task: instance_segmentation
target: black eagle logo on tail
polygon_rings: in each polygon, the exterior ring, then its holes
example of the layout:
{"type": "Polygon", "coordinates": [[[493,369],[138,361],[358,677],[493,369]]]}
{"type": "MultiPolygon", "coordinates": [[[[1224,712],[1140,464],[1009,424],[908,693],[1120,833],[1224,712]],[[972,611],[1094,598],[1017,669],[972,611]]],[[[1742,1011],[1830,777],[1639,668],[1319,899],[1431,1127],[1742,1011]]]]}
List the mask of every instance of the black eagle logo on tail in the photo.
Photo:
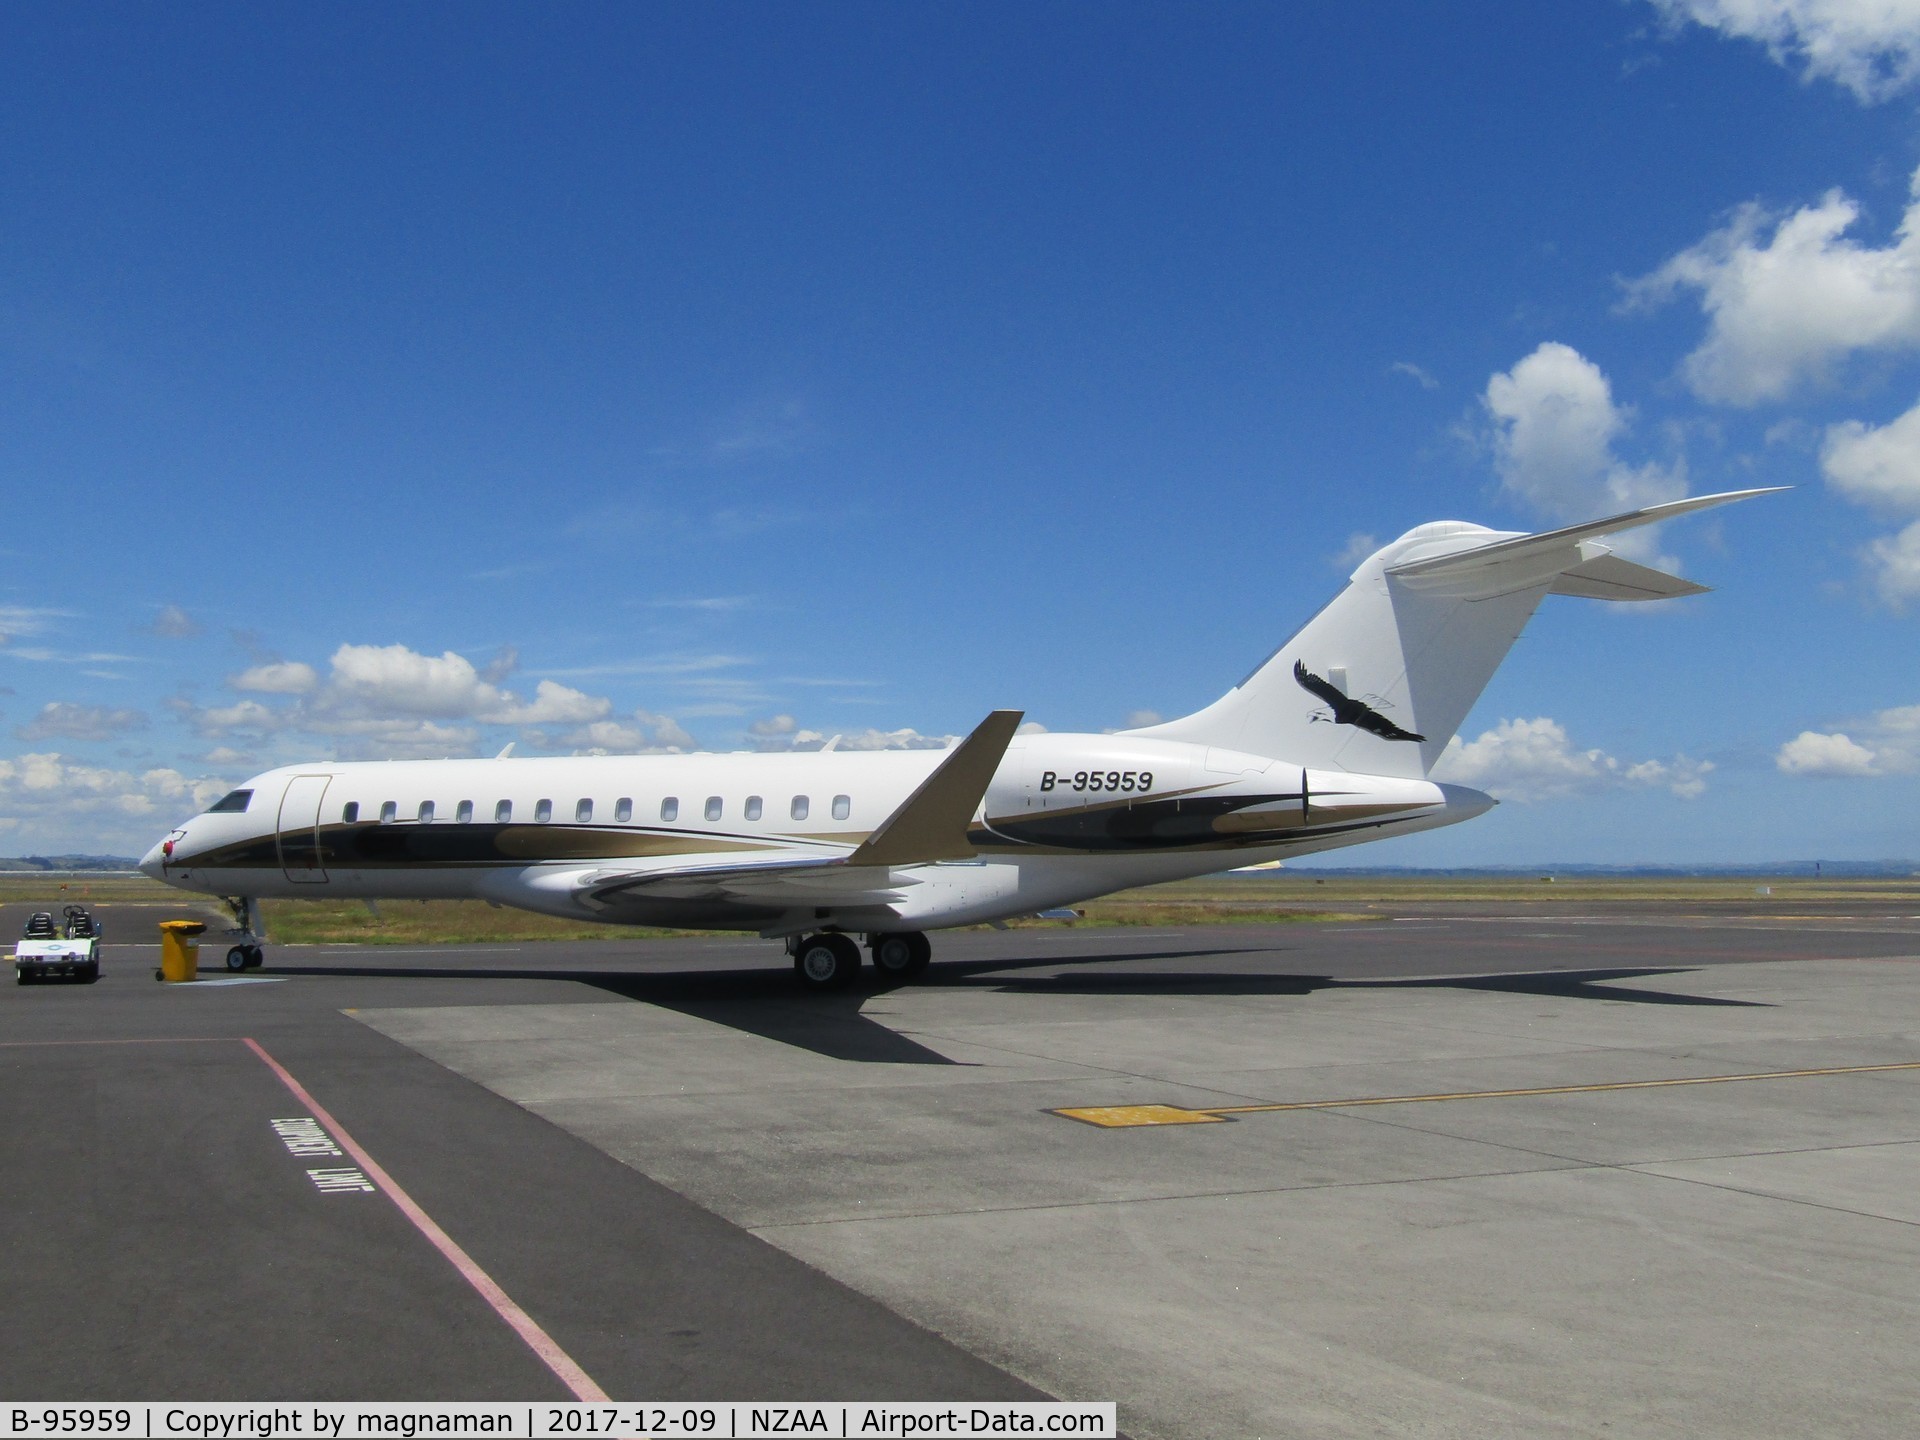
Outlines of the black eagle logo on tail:
{"type": "Polygon", "coordinates": [[[1423,742],[1426,737],[1400,727],[1367,704],[1343,694],[1331,683],[1307,670],[1303,662],[1297,660],[1292,670],[1294,678],[1301,687],[1317,697],[1331,707],[1333,723],[1352,725],[1387,740],[1423,742]]]}

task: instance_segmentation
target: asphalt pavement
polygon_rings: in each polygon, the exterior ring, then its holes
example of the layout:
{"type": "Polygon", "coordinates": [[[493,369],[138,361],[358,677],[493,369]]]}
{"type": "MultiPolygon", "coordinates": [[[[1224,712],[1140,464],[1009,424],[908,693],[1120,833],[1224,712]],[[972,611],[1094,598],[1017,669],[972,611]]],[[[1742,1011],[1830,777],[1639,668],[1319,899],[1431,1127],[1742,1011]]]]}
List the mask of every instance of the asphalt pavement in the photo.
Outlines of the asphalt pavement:
{"type": "Polygon", "coordinates": [[[802,995],[778,947],[741,937],[446,947],[270,946],[265,971],[157,985],[156,910],[112,906],[100,984],[0,988],[0,1253],[7,1259],[0,1394],[33,1399],[562,1398],[585,1382],[621,1399],[1114,1399],[1132,1435],[1897,1435],[1920,1408],[1908,1356],[1920,1337],[1920,917],[1901,904],[1756,900],[1751,905],[1389,905],[1362,923],[971,932],[943,937],[922,983],[802,995]],[[1207,1123],[1105,1129],[1061,1112],[1135,1113],[1192,1113],[1207,1123]]]}

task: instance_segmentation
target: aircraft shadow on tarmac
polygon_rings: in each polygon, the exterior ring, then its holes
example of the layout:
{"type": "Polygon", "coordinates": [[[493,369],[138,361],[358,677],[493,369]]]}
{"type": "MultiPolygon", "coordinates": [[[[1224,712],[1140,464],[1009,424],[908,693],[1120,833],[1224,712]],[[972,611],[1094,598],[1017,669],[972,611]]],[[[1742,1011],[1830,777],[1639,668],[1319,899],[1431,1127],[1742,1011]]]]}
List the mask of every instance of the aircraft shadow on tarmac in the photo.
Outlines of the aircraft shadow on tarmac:
{"type": "MultiPolygon", "coordinates": [[[[860,1063],[963,1065],[863,1012],[864,1005],[899,988],[872,980],[844,991],[826,994],[798,994],[790,971],[770,968],[690,972],[626,972],[591,970],[400,967],[276,966],[278,973],[333,977],[555,981],[573,982],[831,1058],[860,1063]]],[[[1140,996],[1302,996],[1335,989],[1463,989],[1549,998],[1682,1006],[1765,1007],[1763,1003],[1618,985],[1616,981],[1692,973],[1686,969],[1641,967],[1384,979],[1347,979],[1321,974],[1194,971],[1086,971],[1089,964],[1189,959],[1260,951],[1214,949],[941,963],[926,973],[915,985],[1021,994],[1140,996]],[[1017,974],[1043,968],[1048,974],[1017,974]]]]}

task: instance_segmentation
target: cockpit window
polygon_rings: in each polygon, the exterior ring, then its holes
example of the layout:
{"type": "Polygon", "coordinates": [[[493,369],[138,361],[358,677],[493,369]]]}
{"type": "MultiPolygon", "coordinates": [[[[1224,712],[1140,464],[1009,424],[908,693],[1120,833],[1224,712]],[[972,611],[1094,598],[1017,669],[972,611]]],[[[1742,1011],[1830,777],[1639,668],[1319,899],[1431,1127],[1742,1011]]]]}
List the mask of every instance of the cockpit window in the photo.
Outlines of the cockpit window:
{"type": "Polygon", "coordinates": [[[210,807],[208,813],[241,813],[247,810],[253,794],[252,789],[237,789],[230,792],[210,807]]]}

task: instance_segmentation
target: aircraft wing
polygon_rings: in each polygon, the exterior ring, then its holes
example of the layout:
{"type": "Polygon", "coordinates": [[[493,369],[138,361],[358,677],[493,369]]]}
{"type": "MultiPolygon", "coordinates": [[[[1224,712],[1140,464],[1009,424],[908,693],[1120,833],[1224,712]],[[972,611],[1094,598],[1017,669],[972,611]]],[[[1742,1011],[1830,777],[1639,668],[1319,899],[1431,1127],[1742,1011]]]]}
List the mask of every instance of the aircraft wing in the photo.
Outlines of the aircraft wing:
{"type": "Polygon", "coordinates": [[[840,855],[685,857],[664,865],[607,868],[585,875],[576,890],[587,902],[616,906],[623,896],[804,905],[888,904],[898,900],[918,880],[893,874],[894,868],[969,857],[977,853],[967,841],[967,830],[1023,716],[1023,711],[994,711],[942,761],[905,802],[850,852],[840,855]]]}
{"type": "Polygon", "coordinates": [[[846,856],[810,856],[771,860],[757,857],[737,859],[695,856],[696,863],[638,869],[608,869],[588,874],[577,885],[583,899],[603,905],[616,905],[624,898],[651,898],[800,905],[809,903],[884,904],[899,900],[907,887],[920,882],[909,877],[894,878],[889,866],[851,866],[846,856]]]}

